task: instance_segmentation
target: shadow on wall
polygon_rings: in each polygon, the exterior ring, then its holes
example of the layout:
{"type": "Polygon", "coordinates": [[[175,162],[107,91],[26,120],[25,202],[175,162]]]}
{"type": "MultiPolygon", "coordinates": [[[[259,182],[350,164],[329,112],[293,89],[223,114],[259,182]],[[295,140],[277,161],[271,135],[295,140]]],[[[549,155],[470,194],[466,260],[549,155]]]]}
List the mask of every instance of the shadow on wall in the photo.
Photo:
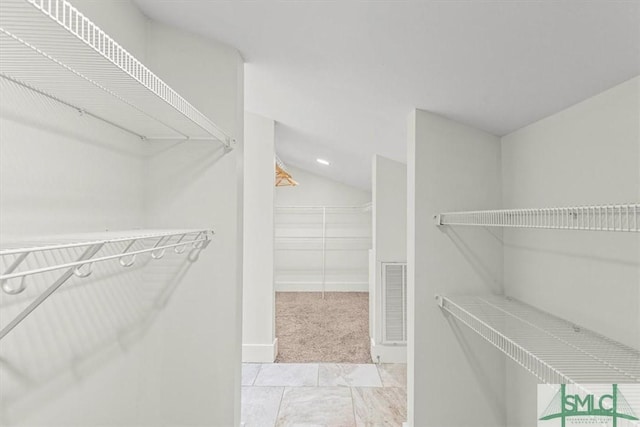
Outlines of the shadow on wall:
{"type": "MultiPolygon", "coordinates": [[[[147,167],[149,171],[154,178],[154,182],[148,182],[148,190],[155,191],[162,191],[162,200],[175,200],[190,184],[199,180],[217,163],[231,152],[221,144],[215,141],[192,141],[166,142],[154,141],[148,145],[149,151],[147,167]],[[172,167],[167,167],[168,163],[172,167]]],[[[235,176],[229,180],[236,180],[235,176]]]]}
{"type": "MultiPolygon", "coordinates": [[[[506,411],[506,407],[503,390],[497,390],[486,385],[494,383],[490,380],[496,373],[490,371],[482,364],[477,359],[474,350],[479,345],[489,345],[482,340],[475,332],[471,331],[463,324],[448,314],[446,314],[447,320],[465,357],[471,368],[470,370],[473,374],[477,388],[483,388],[484,404],[490,407],[496,419],[504,418],[506,411]]],[[[502,359],[502,354],[496,348],[494,357],[502,359]]]]}
{"type": "MultiPolygon", "coordinates": [[[[0,105],[0,117],[5,120],[11,121],[35,130],[39,133],[39,138],[47,140],[53,135],[63,138],[70,142],[80,142],[84,145],[89,145],[102,150],[106,150],[127,157],[144,158],[144,144],[138,144],[139,139],[131,134],[101,121],[64,104],[44,96],[36,91],[32,90],[3,78],[0,82],[0,89],[2,93],[2,101],[0,105]],[[116,142],[125,139],[123,143],[116,142]]],[[[11,139],[14,135],[3,136],[11,139]]]]}
{"type": "MultiPolygon", "coordinates": [[[[463,228],[455,229],[451,227],[445,226],[440,228],[441,232],[449,238],[460,256],[468,266],[475,277],[471,282],[475,285],[468,289],[466,293],[481,294],[504,294],[503,280],[502,261],[496,262],[495,254],[502,254],[503,240],[502,232],[488,227],[476,228],[463,228]]],[[[482,361],[475,349],[485,346],[490,347],[482,338],[448,313],[442,312],[468,365],[466,372],[470,372],[472,376],[468,378],[469,383],[462,386],[482,390],[483,400],[482,404],[490,409],[496,420],[504,419],[506,412],[503,385],[492,380],[496,374],[496,365],[488,365],[482,361]]],[[[504,370],[504,359],[498,350],[494,348],[495,358],[498,363],[499,369],[504,370]]]]}
{"type": "MultiPolygon", "coordinates": [[[[193,249],[186,257],[169,250],[161,260],[142,259],[129,268],[122,268],[116,260],[95,264],[90,278],[73,277],[5,337],[0,343],[0,377],[3,383],[0,392],[0,424],[17,422],[38,407],[51,400],[68,388],[79,383],[109,361],[122,356],[144,336],[161,310],[165,307],[182,278],[199,255],[199,249],[193,249]]],[[[36,297],[49,287],[65,270],[59,270],[27,277],[27,289],[19,295],[8,295],[0,292],[0,327],[4,327],[36,297]]],[[[70,262],[80,255],[78,247],[55,251],[33,253],[24,261],[29,269],[55,262],[70,262]]],[[[121,248],[117,245],[98,255],[108,255],[124,249],[124,242],[121,248]]],[[[8,266],[0,265],[3,270],[8,266]]]]}
{"type": "Polygon", "coordinates": [[[561,257],[572,258],[578,260],[588,260],[594,263],[615,265],[619,266],[636,267],[640,267],[640,257],[635,260],[633,259],[634,255],[633,253],[628,254],[629,259],[620,259],[619,257],[607,256],[598,256],[591,254],[588,246],[584,246],[585,250],[582,252],[567,250],[558,250],[550,247],[550,245],[528,246],[509,243],[505,243],[505,247],[508,248],[541,254],[556,255],[561,257]]]}
{"type": "Polygon", "coordinates": [[[487,292],[495,294],[501,294],[505,291],[503,289],[502,266],[500,263],[498,271],[489,267],[491,265],[496,266],[495,260],[491,261],[483,257],[489,256],[497,250],[501,252],[503,243],[501,235],[497,234],[492,230],[488,229],[477,229],[455,230],[450,227],[442,227],[442,232],[447,235],[476,274],[481,279],[484,286],[479,292],[487,292]],[[477,245],[479,249],[474,249],[468,242],[474,242],[481,241],[482,245],[477,245]]]}

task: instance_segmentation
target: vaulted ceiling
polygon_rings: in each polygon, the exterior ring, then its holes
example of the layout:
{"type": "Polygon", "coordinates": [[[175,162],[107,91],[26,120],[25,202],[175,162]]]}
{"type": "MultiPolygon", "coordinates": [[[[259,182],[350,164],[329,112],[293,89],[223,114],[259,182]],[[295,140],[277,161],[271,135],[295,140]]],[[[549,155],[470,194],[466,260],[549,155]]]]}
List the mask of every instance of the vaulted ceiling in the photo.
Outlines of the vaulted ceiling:
{"type": "Polygon", "coordinates": [[[640,2],[636,1],[349,1],[277,1],[135,0],[144,13],[152,18],[236,46],[246,60],[245,109],[277,120],[277,151],[284,162],[363,188],[369,188],[371,157],[375,152],[401,161],[406,159],[407,116],[414,107],[429,110],[501,136],[640,74],[640,2]],[[330,167],[316,163],[318,157],[332,161],[330,167]]]}

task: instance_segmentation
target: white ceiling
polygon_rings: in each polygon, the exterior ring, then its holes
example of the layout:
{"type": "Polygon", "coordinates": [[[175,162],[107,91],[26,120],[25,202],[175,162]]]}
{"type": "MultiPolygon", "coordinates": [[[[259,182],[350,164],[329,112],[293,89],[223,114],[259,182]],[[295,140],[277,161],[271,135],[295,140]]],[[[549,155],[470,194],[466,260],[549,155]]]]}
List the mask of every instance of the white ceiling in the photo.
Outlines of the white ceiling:
{"type": "Polygon", "coordinates": [[[245,109],[277,120],[277,149],[282,161],[363,188],[369,188],[371,158],[374,153],[405,161],[407,116],[414,107],[426,109],[501,136],[640,74],[640,1],[372,1],[275,1],[135,0],[147,16],[227,43],[239,49],[246,60],[245,109]],[[333,162],[329,168],[315,163],[318,156],[333,162]]]}

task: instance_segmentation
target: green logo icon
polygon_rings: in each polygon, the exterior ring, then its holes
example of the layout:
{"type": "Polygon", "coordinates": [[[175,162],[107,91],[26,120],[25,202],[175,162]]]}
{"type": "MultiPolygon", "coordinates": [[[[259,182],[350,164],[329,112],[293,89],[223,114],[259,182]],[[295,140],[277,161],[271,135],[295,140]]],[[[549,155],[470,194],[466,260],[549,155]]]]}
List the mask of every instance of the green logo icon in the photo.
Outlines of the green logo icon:
{"type": "Polygon", "coordinates": [[[598,396],[594,394],[567,394],[566,384],[560,384],[560,390],[556,394],[542,415],[538,420],[545,421],[555,419],[560,419],[562,427],[566,427],[566,420],[575,417],[584,419],[587,424],[587,418],[591,419],[596,418],[603,420],[608,418],[612,423],[613,427],[617,427],[619,418],[634,421],[639,420],[633,410],[616,384],[612,384],[612,390],[610,394],[602,394],[598,396]]]}

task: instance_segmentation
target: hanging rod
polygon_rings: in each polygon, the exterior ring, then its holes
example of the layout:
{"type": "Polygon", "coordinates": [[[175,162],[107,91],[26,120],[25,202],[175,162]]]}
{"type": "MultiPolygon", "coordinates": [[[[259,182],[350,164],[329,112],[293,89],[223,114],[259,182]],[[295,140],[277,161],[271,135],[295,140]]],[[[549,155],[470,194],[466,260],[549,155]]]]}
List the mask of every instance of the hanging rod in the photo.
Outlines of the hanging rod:
{"type": "MultiPolygon", "coordinates": [[[[134,237],[129,232],[126,236],[120,237],[115,237],[107,239],[97,239],[85,241],[75,241],[70,243],[52,244],[40,246],[27,246],[0,250],[0,256],[3,256],[25,252],[33,252],[71,248],[86,246],[90,246],[101,243],[114,243],[135,240],[150,239],[162,237],[173,236],[179,234],[189,234],[198,232],[201,230],[176,230],[156,232],[151,231],[144,233],[144,230],[140,230],[134,237]]],[[[100,233],[97,235],[110,234],[116,234],[116,232],[108,232],[104,233],[100,233]]],[[[63,239],[76,239],[73,237],[69,238],[67,237],[63,239]]],[[[202,230],[203,233],[208,230],[202,230]]],[[[86,236],[91,235],[95,234],[87,234],[86,236]]]]}
{"type": "Polygon", "coordinates": [[[640,232],[640,204],[620,204],[616,205],[584,206],[553,208],[530,209],[492,210],[443,213],[433,216],[437,226],[451,225],[526,228],[536,228],[601,231],[640,232]]]}
{"type": "Polygon", "coordinates": [[[491,295],[475,295],[446,296],[436,295],[436,302],[442,310],[453,316],[543,382],[551,384],[566,383],[640,383],[640,351],[632,348],[565,320],[508,297],[491,295]]]}
{"type": "MultiPolygon", "coordinates": [[[[0,257],[11,255],[18,255],[18,259],[24,260],[30,253],[84,247],[102,246],[122,242],[130,242],[124,252],[95,258],[91,258],[89,262],[85,259],[28,270],[13,272],[20,264],[13,265],[0,276],[0,282],[4,288],[7,280],[21,277],[90,264],[152,252],[156,253],[164,249],[183,247],[192,244],[201,247],[203,243],[210,240],[211,230],[186,230],[144,234],[132,236],[60,244],[0,250],[0,257]],[[158,239],[156,245],[150,248],[129,251],[136,241],[153,240],[158,239]],[[176,242],[168,243],[174,237],[179,237],[176,242]],[[189,241],[183,241],[190,236],[195,238],[189,241]]],[[[154,259],[159,259],[163,256],[154,256],[154,259]]]]}
{"type": "MultiPolygon", "coordinates": [[[[198,251],[206,248],[214,234],[212,230],[176,230],[160,232],[146,232],[130,233],[126,236],[120,237],[112,237],[28,247],[15,248],[0,250],[0,258],[7,257],[13,258],[9,265],[0,277],[0,286],[6,294],[13,295],[22,293],[27,287],[25,279],[29,276],[59,270],[65,270],[61,276],[8,324],[0,332],[0,340],[4,337],[62,285],[72,277],[86,278],[92,274],[94,263],[118,259],[121,266],[126,268],[135,265],[137,255],[150,253],[152,259],[160,259],[165,255],[166,249],[173,248],[177,254],[184,253],[189,246],[198,251]],[[54,264],[34,269],[18,270],[28,256],[33,253],[55,251],[82,248],[83,252],[75,261],[54,264]],[[105,247],[116,249],[118,253],[95,257],[105,247]],[[135,243],[151,241],[152,246],[141,249],[134,249],[135,243]],[[126,243],[125,249],[113,248],[115,243],[126,243]],[[19,285],[11,287],[9,281],[20,279],[19,285]]],[[[117,233],[106,233],[112,235],[117,233]]]]}

